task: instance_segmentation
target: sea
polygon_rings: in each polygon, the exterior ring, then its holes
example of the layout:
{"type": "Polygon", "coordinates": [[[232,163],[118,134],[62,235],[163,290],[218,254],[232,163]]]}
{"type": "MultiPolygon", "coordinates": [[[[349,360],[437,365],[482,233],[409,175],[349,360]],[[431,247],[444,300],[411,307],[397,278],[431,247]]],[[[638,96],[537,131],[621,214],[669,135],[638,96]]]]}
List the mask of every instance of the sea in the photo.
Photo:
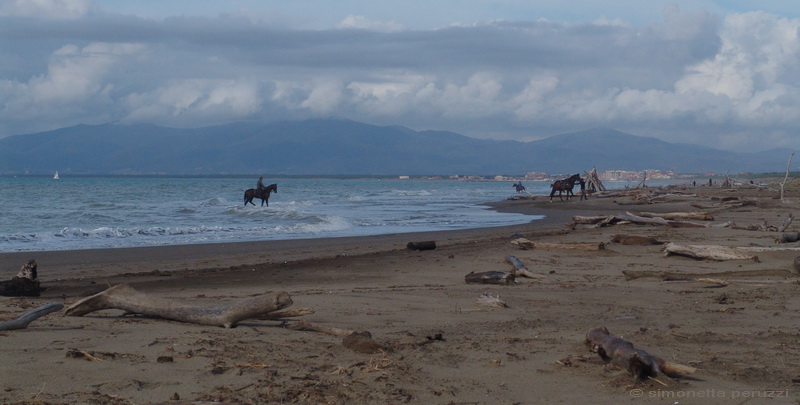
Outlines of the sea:
{"type": "MultiPolygon", "coordinates": [[[[0,176],[0,252],[44,251],[155,246],[390,234],[426,231],[455,230],[521,224],[543,218],[543,216],[495,212],[482,204],[507,199],[516,194],[511,181],[477,181],[393,179],[265,179],[265,184],[276,183],[279,191],[271,195],[268,206],[260,206],[261,200],[255,199],[255,205],[244,205],[244,190],[255,187],[257,177],[140,177],[124,176],[72,177],[63,173],[56,179],[50,176],[0,176]]],[[[523,182],[530,194],[549,194],[549,182],[523,182]]]]}

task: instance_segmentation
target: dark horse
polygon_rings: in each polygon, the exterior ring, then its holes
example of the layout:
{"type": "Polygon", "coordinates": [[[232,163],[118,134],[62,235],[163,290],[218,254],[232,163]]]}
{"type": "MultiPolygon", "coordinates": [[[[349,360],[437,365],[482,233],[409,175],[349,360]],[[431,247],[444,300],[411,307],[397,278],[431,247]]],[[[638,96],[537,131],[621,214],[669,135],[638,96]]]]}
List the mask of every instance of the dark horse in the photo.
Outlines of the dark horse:
{"type": "Polygon", "coordinates": [[[252,201],[255,198],[261,198],[261,206],[268,205],[268,201],[271,191],[277,193],[277,184],[271,184],[263,189],[262,193],[258,193],[256,189],[249,189],[245,191],[244,198],[244,203],[245,207],[248,203],[255,205],[252,201]]]}
{"type": "Polygon", "coordinates": [[[523,191],[526,191],[525,187],[520,183],[515,183],[511,185],[516,189],[517,194],[523,191]]]}
{"type": "Polygon", "coordinates": [[[580,180],[580,174],[576,174],[564,180],[558,180],[551,185],[552,189],[550,196],[550,201],[551,201],[556,191],[558,191],[560,200],[563,201],[562,192],[567,191],[567,200],[569,200],[570,196],[574,196],[573,190],[574,184],[580,180]]]}

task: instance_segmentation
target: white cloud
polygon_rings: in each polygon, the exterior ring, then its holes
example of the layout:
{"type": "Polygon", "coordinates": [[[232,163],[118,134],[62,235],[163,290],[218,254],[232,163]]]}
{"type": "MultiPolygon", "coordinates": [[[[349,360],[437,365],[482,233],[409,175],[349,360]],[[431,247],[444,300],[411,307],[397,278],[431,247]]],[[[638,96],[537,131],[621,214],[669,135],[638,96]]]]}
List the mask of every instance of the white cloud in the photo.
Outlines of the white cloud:
{"type": "Polygon", "coordinates": [[[357,15],[349,15],[341,21],[337,26],[339,28],[344,28],[361,29],[384,32],[393,32],[402,30],[404,26],[393,22],[386,22],[371,20],[366,17],[357,15]]]}

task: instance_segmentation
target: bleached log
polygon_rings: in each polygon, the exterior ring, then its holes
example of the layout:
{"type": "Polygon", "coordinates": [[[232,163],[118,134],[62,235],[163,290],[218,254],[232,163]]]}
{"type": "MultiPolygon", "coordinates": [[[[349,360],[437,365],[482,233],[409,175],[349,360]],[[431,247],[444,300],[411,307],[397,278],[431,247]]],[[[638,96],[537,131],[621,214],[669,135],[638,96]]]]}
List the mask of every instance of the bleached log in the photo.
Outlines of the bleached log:
{"type": "Polygon", "coordinates": [[[92,312],[107,309],[118,309],[129,312],[182,322],[229,328],[246,319],[257,319],[265,317],[270,313],[287,307],[292,304],[292,300],[288,293],[282,292],[245,299],[226,306],[207,308],[188,305],[181,301],[173,300],[157,297],[142,293],[125,284],[120,284],[102,292],[75,302],[66,309],[66,316],[82,316],[92,312]]]}
{"type": "Polygon", "coordinates": [[[669,376],[695,373],[696,368],[666,361],[650,354],[644,350],[635,348],[633,344],[622,339],[611,335],[607,328],[603,327],[591,328],[586,335],[586,344],[590,347],[591,351],[597,353],[604,360],[609,361],[628,370],[636,379],[644,379],[648,377],[655,377],[662,373],[669,376]]]}
{"type": "Polygon", "coordinates": [[[613,216],[573,216],[572,219],[574,224],[595,224],[604,221],[608,220],[609,218],[613,218],[613,216]]]}
{"type": "Polygon", "coordinates": [[[513,244],[524,250],[533,249],[558,249],[581,250],[602,250],[606,247],[603,242],[581,242],[563,243],[537,242],[531,241],[525,238],[519,238],[510,242],[513,244]]]}
{"type": "Polygon", "coordinates": [[[8,321],[0,322],[0,331],[5,330],[10,330],[25,329],[33,321],[47,314],[61,310],[65,306],[61,303],[52,302],[52,303],[44,304],[25,313],[16,319],[8,321]]]}
{"type": "Polygon", "coordinates": [[[488,271],[479,273],[471,272],[465,276],[465,282],[468,284],[492,284],[509,285],[515,283],[515,275],[497,271],[488,271]]]}
{"type": "Polygon", "coordinates": [[[516,257],[512,255],[506,255],[506,260],[513,265],[515,269],[512,273],[513,274],[527,278],[540,279],[546,278],[547,277],[541,274],[536,274],[528,270],[526,266],[516,257]]]}
{"type": "Polygon", "coordinates": [[[671,242],[666,244],[664,248],[665,256],[674,255],[672,254],[685,256],[697,259],[705,259],[721,261],[732,260],[751,260],[758,261],[758,257],[739,248],[735,247],[715,245],[681,245],[671,242]]]}
{"type": "Polygon", "coordinates": [[[648,217],[650,218],[657,217],[669,220],[693,220],[714,221],[714,216],[707,212],[667,212],[663,213],[645,212],[639,212],[637,216],[644,217],[648,217]]]}
{"type": "Polygon", "coordinates": [[[687,280],[694,280],[702,278],[713,278],[717,279],[726,278],[768,277],[790,277],[797,276],[796,272],[786,269],[770,269],[766,270],[729,271],[706,273],[687,273],[663,271],[643,270],[623,270],[622,272],[625,276],[626,280],[633,280],[641,278],[656,278],[664,281],[687,280]]]}

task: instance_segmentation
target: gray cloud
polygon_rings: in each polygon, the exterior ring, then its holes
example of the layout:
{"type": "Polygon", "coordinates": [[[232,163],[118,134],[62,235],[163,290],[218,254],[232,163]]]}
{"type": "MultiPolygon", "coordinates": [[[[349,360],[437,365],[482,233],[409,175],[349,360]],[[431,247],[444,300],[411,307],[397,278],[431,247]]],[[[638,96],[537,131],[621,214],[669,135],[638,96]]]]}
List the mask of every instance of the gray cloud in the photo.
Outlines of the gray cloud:
{"type": "Polygon", "coordinates": [[[665,8],[663,22],[640,27],[605,20],[590,24],[569,24],[544,21],[498,21],[425,30],[402,29],[398,24],[350,16],[337,29],[299,30],[240,16],[225,15],[214,18],[174,17],[157,20],[103,13],[78,1],[68,18],[41,18],[0,10],[0,136],[39,131],[82,123],[147,122],[171,126],[200,126],[241,120],[260,121],[335,116],[379,124],[399,124],[418,129],[446,129],[484,138],[529,140],[568,131],[605,126],[675,142],[692,142],[742,151],[797,144],[792,129],[800,123],[800,94],[797,67],[800,45],[797,34],[800,22],[761,12],[716,16],[706,12],[665,8]]]}

